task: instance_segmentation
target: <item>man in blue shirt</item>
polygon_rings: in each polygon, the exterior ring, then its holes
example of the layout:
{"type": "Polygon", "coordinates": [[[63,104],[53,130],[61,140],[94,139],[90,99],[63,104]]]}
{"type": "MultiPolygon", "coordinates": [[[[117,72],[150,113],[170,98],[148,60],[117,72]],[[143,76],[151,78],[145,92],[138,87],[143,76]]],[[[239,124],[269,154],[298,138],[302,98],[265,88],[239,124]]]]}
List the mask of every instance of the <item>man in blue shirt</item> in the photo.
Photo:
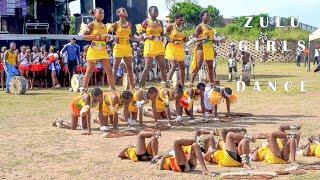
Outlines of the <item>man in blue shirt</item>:
{"type": "Polygon", "coordinates": [[[80,59],[80,46],[76,44],[76,40],[74,36],[70,41],[70,43],[66,44],[61,51],[61,55],[67,52],[67,64],[69,76],[69,85],[70,83],[71,77],[72,77],[74,73],[75,75],[76,67],[79,63],[80,59]]]}

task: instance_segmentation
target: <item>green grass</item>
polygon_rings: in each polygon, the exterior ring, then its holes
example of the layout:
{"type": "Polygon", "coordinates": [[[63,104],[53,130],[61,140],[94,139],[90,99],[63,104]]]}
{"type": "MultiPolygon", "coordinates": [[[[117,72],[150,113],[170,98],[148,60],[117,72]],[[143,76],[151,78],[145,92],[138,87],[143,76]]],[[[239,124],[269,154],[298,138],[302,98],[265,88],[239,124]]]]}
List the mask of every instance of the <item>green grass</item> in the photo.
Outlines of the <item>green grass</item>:
{"type": "MultiPolygon", "coordinates": [[[[104,179],[109,176],[118,179],[185,179],[189,178],[196,179],[207,179],[198,172],[190,174],[186,173],[176,173],[158,170],[157,166],[142,162],[136,163],[118,159],[117,155],[125,146],[136,143],[136,136],[113,139],[102,138],[100,132],[95,130],[91,136],[83,136],[80,131],[73,131],[55,128],[51,126],[52,121],[59,116],[69,121],[69,113],[68,104],[77,93],[70,93],[67,89],[57,90],[40,90],[28,91],[27,95],[17,96],[10,95],[0,92],[0,177],[7,179],[104,179]]],[[[252,92],[252,85],[244,92],[238,92],[238,102],[231,107],[232,112],[241,112],[250,113],[255,116],[236,119],[232,122],[228,123],[217,122],[200,126],[203,127],[213,128],[232,127],[246,127],[250,133],[262,132],[266,133],[276,130],[281,123],[295,124],[304,121],[301,144],[306,143],[307,136],[319,134],[319,119],[320,115],[319,108],[320,86],[319,73],[307,72],[305,68],[297,68],[294,63],[273,63],[257,64],[256,71],[256,80],[261,82],[262,92],[252,92]],[[288,93],[284,92],[280,85],[289,80],[295,84],[295,91],[288,93]],[[267,81],[277,81],[279,85],[279,91],[275,92],[268,91],[267,81]],[[302,93],[297,90],[296,85],[303,80],[307,80],[307,93],[302,93]]],[[[178,138],[193,138],[194,134],[190,131],[196,126],[191,126],[162,132],[159,147],[160,154],[164,153],[172,148],[174,140],[178,138]]],[[[218,78],[223,86],[228,86],[235,90],[235,83],[226,82],[227,76],[227,65],[225,61],[219,59],[218,68],[218,78]]],[[[263,163],[254,163],[253,167],[258,171],[274,171],[291,165],[267,165],[263,163]]],[[[317,179],[320,175],[320,171],[307,171],[307,175],[299,176],[279,176],[280,179],[317,179]]],[[[237,168],[225,168],[207,164],[211,172],[226,172],[244,170],[237,168]]],[[[313,157],[308,158],[297,156],[298,162],[316,162],[320,160],[313,157]]],[[[221,104],[218,109],[219,112],[226,112],[225,104],[221,104]]],[[[252,144],[251,149],[264,142],[260,140],[257,144],[252,144]]],[[[98,124],[93,124],[93,128],[98,128],[98,124]]],[[[108,90],[104,86],[102,90],[108,90]]]]}

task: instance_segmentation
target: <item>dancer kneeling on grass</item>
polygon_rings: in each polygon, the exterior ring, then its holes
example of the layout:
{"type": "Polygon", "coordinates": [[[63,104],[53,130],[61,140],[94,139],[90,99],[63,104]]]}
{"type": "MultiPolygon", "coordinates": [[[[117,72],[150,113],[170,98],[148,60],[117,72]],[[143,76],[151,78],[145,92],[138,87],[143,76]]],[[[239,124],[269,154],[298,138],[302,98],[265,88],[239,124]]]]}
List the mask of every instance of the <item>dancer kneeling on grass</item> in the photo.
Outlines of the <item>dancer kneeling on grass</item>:
{"type": "Polygon", "coordinates": [[[230,104],[235,103],[237,100],[237,96],[232,92],[231,88],[225,87],[227,88],[219,87],[215,87],[210,90],[208,98],[209,98],[209,102],[214,106],[214,116],[216,117],[218,116],[217,112],[218,104],[219,104],[224,100],[226,101],[227,115],[228,118],[231,118],[230,108],[230,104]]]}
{"type": "Polygon", "coordinates": [[[160,170],[171,170],[177,172],[189,172],[195,170],[197,165],[198,160],[200,164],[202,169],[202,173],[205,175],[210,175],[210,174],[205,164],[205,163],[199,144],[197,144],[195,140],[181,139],[178,140],[175,140],[174,143],[173,152],[168,154],[168,155],[162,157],[159,164],[160,168],[160,170]]]}
{"type": "Polygon", "coordinates": [[[64,122],[63,120],[59,118],[54,121],[53,126],[69,129],[76,130],[76,129],[78,125],[78,120],[80,116],[80,118],[82,129],[88,129],[88,132],[83,134],[91,135],[91,124],[90,122],[91,116],[90,114],[91,108],[95,107],[99,102],[102,102],[103,96],[103,91],[99,88],[94,88],[93,90],[87,93],[85,93],[73,99],[70,105],[71,115],[71,123],[64,122]]]}
{"type": "Polygon", "coordinates": [[[312,136],[308,138],[308,142],[309,141],[306,145],[304,145],[302,149],[303,149],[303,156],[317,156],[315,157],[320,158],[320,136],[317,137],[317,138],[314,136],[312,136]]]}
{"type": "MultiPolygon", "coordinates": [[[[99,114],[99,118],[98,122],[101,126],[100,130],[103,131],[109,131],[110,129],[108,126],[108,120],[110,120],[110,122],[113,126],[113,130],[117,130],[118,128],[118,110],[122,107],[124,106],[124,109],[128,109],[127,108],[132,99],[132,93],[129,91],[124,91],[120,94],[119,92],[115,92],[107,93],[108,92],[103,93],[103,98],[101,102],[96,108],[98,110],[99,114]]],[[[125,119],[127,119],[127,116],[125,112],[125,119]]]]}
{"type": "MultiPolygon", "coordinates": [[[[172,90],[169,89],[164,87],[161,87],[157,89],[155,88],[156,89],[152,89],[157,92],[157,94],[156,98],[152,99],[151,100],[152,104],[152,108],[147,109],[144,114],[145,116],[156,119],[155,120],[157,126],[159,124],[158,120],[166,119],[170,121],[171,119],[171,115],[176,115],[176,113],[174,110],[170,109],[169,104],[174,98],[173,99],[173,94],[172,90]]],[[[151,89],[152,90],[150,87],[149,90],[151,89]]]]}
{"type": "Polygon", "coordinates": [[[118,157],[124,159],[129,159],[135,162],[142,161],[151,161],[152,163],[159,157],[158,154],[158,140],[161,135],[160,131],[150,132],[145,132],[143,131],[138,134],[138,138],[136,146],[132,146],[128,147],[121,151],[118,157]],[[150,137],[150,141],[146,144],[145,139],[150,137]]]}
{"type": "MultiPolygon", "coordinates": [[[[188,121],[192,123],[194,122],[193,109],[194,101],[200,98],[201,102],[200,101],[202,111],[204,112],[205,111],[204,104],[204,98],[205,87],[206,87],[204,83],[198,83],[196,88],[188,88],[185,90],[184,91],[183,96],[184,97],[180,98],[180,103],[179,103],[183,108],[188,116],[190,116],[190,121],[188,121]]],[[[182,115],[182,112],[179,112],[181,113],[177,115],[182,115]]]]}
{"type": "Polygon", "coordinates": [[[268,144],[262,147],[258,148],[252,152],[253,157],[252,161],[264,161],[269,164],[279,164],[288,163],[289,158],[291,162],[295,162],[295,158],[297,145],[297,141],[299,140],[300,134],[299,130],[301,129],[301,126],[296,126],[282,125],[279,131],[276,131],[272,133],[265,135],[267,136],[268,144]],[[288,130],[291,130],[288,132],[284,132],[288,130]]]}

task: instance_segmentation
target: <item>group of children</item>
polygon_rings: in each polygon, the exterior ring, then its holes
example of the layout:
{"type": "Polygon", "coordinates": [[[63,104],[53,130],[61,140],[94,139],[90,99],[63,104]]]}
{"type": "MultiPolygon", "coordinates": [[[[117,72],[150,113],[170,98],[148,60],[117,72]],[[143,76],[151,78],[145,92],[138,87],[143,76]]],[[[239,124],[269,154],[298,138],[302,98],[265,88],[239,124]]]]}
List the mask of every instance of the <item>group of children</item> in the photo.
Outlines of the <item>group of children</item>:
{"type": "MultiPolygon", "coordinates": [[[[0,59],[0,84],[3,91],[6,86],[6,91],[9,92],[9,84],[11,77],[19,75],[25,77],[28,82],[29,89],[33,89],[34,87],[41,88],[46,88],[50,86],[57,88],[64,86],[69,87],[70,83],[68,66],[66,62],[66,54],[64,53],[60,54],[54,46],[50,46],[48,52],[45,45],[40,47],[34,46],[32,47],[25,45],[20,46],[20,49],[17,48],[15,43],[11,41],[9,48],[5,47],[5,46],[1,48],[0,59]],[[8,67],[8,71],[6,71],[5,67],[8,67]]],[[[104,85],[105,83],[106,76],[103,70],[101,63],[98,62],[94,70],[93,75],[90,81],[90,85],[104,85]]],[[[75,73],[80,74],[85,74],[87,65],[86,60],[86,53],[89,47],[88,45],[83,47],[83,51],[80,56],[80,60],[77,64],[75,71],[75,73]]]]}
{"type": "MultiPolygon", "coordinates": [[[[178,139],[173,142],[173,148],[163,155],[159,155],[159,138],[162,134],[158,131],[152,132],[140,132],[138,136],[138,140],[136,145],[127,147],[119,153],[118,157],[122,159],[129,159],[135,162],[142,161],[150,161],[159,165],[160,170],[169,170],[177,172],[187,172],[194,171],[199,161],[203,174],[210,175],[205,162],[226,167],[244,167],[250,169],[252,168],[251,161],[255,161],[259,162],[263,161],[268,164],[282,164],[296,161],[296,152],[301,134],[301,125],[281,125],[278,130],[270,133],[250,135],[245,128],[227,128],[210,130],[204,129],[200,129],[196,130],[194,139],[178,139]],[[254,149],[249,148],[251,143],[255,143],[259,139],[266,139],[264,144],[254,149]],[[144,142],[147,138],[151,139],[148,143],[144,142]],[[219,140],[215,141],[215,136],[219,136],[219,140]]],[[[320,146],[316,144],[308,144],[303,149],[305,155],[314,155],[316,150],[319,155],[320,146]]],[[[314,143],[314,138],[309,142],[314,143]]]]}
{"type": "Polygon", "coordinates": [[[156,125],[166,125],[171,126],[167,123],[183,123],[182,116],[184,111],[189,118],[188,123],[195,123],[194,114],[194,105],[197,100],[201,106],[197,111],[203,114],[203,120],[200,122],[207,122],[210,120],[209,115],[211,112],[216,118],[218,106],[222,101],[225,101],[228,113],[228,117],[231,117],[230,110],[230,104],[236,102],[237,98],[230,88],[225,88],[212,85],[207,86],[203,83],[198,83],[196,87],[184,88],[180,85],[174,88],[168,88],[165,84],[160,87],[151,87],[147,89],[142,88],[129,91],[117,92],[119,91],[104,92],[99,88],[94,88],[74,98],[70,104],[71,116],[72,117],[71,124],[57,120],[54,122],[54,126],[65,127],[72,129],[76,129],[78,125],[78,119],[80,118],[83,129],[88,129],[90,135],[90,125],[91,113],[94,108],[98,114],[98,119],[96,120],[101,126],[101,131],[106,131],[111,130],[107,123],[110,122],[113,126],[114,131],[118,129],[118,121],[119,119],[125,122],[130,126],[138,124],[143,125],[143,116],[149,117],[154,119],[156,125]],[[149,108],[145,107],[149,103],[149,108]],[[119,109],[123,109],[122,113],[119,109]],[[173,104],[175,107],[171,107],[173,104]]]}

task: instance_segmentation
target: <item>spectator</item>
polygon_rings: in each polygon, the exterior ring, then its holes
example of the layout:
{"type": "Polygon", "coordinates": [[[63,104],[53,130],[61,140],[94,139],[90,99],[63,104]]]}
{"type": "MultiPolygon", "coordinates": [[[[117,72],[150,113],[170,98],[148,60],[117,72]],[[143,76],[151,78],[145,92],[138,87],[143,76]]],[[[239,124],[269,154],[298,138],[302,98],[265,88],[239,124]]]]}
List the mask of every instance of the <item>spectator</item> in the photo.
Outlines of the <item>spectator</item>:
{"type": "Polygon", "coordinates": [[[302,54],[300,50],[299,49],[298,47],[296,50],[296,62],[297,60],[296,64],[297,62],[297,67],[300,67],[301,58],[301,54],[302,54]]]}
{"type": "Polygon", "coordinates": [[[40,72],[42,69],[40,63],[40,55],[39,48],[35,46],[32,47],[31,60],[31,69],[30,69],[32,72],[30,85],[30,89],[33,89],[34,83],[36,78],[38,81],[38,86],[40,83],[40,75],[39,77],[40,72]]]}
{"type": "Polygon", "coordinates": [[[4,54],[7,49],[8,48],[4,46],[1,48],[0,57],[0,82],[2,90],[4,90],[4,64],[3,66],[2,62],[4,58],[4,54]]]}
{"type": "Polygon", "coordinates": [[[49,66],[49,70],[51,71],[52,85],[55,88],[60,88],[61,86],[58,80],[59,73],[61,68],[58,61],[59,57],[60,56],[56,53],[54,53],[55,47],[53,46],[51,46],[49,50],[48,58],[49,66]]]}
{"type": "MultiPolygon", "coordinates": [[[[67,52],[67,64],[69,75],[69,85],[70,83],[71,78],[75,73],[77,65],[78,66],[80,59],[80,46],[76,44],[76,39],[73,37],[67,45],[65,45],[61,51],[61,55],[66,52],[67,52]]],[[[69,91],[72,91],[72,88],[70,87],[69,91]]]]}
{"type": "Polygon", "coordinates": [[[314,58],[313,66],[314,65],[319,65],[320,57],[320,48],[318,44],[315,49],[314,58]]]}
{"type": "Polygon", "coordinates": [[[17,59],[16,44],[13,42],[11,42],[10,45],[10,49],[5,51],[4,56],[3,62],[5,71],[6,73],[6,93],[9,93],[10,85],[10,81],[14,76],[18,76],[19,74],[18,70],[16,69],[17,63],[17,59]]]}
{"type": "Polygon", "coordinates": [[[21,46],[20,49],[21,51],[18,57],[18,59],[20,75],[26,78],[27,79],[28,79],[29,69],[29,65],[30,61],[29,59],[29,55],[27,51],[27,47],[25,46],[21,46]]]}
{"type": "MultiPolygon", "coordinates": [[[[41,68],[40,72],[39,76],[40,75],[39,79],[41,80],[40,82],[42,83],[42,87],[47,88],[48,70],[48,61],[47,57],[48,53],[47,53],[45,45],[44,47],[43,45],[40,49],[41,53],[40,51],[41,68]]],[[[39,89],[41,86],[41,84],[39,84],[39,89]]]]}
{"type": "Polygon", "coordinates": [[[186,78],[188,81],[190,79],[189,68],[190,68],[191,56],[189,52],[189,51],[186,50],[185,53],[185,64],[186,78]]]}
{"type": "Polygon", "coordinates": [[[305,68],[309,59],[310,52],[307,46],[304,51],[304,57],[305,61],[303,62],[305,62],[304,64],[305,68]]]}

